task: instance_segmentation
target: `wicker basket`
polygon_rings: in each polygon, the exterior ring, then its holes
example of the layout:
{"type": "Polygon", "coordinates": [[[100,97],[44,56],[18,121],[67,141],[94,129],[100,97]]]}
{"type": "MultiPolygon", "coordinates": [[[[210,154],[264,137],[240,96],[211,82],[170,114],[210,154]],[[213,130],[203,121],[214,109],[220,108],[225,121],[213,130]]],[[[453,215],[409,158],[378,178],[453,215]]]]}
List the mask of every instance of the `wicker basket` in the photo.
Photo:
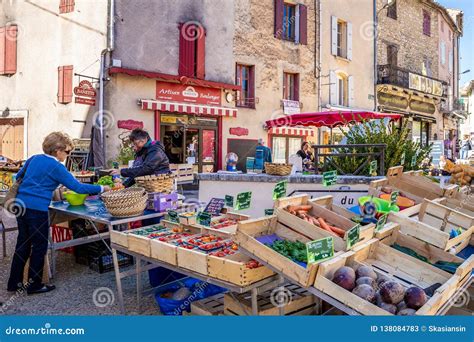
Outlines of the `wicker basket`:
{"type": "Polygon", "coordinates": [[[270,175],[274,175],[285,176],[290,175],[292,168],[292,164],[274,163],[265,163],[265,172],[270,175]]]}
{"type": "Polygon", "coordinates": [[[114,191],[110,191],[103,194],[101,196],[102,199],[106,208],[112,216],[119,217],[124,217],[141,215],[144,211],[147,204],[148,196],[144,188],[137,187],[135,188],[131,188],[114,191]]]}
{"type": "Polygon", "coordinates": [[[164,174],[162,175],[155,175],[136,177],[135,180],[136,184],[146,189],[147,192],[151,192],[170,193],[174,190],[174,180],[175,176],[171,174],[164,174]]]}

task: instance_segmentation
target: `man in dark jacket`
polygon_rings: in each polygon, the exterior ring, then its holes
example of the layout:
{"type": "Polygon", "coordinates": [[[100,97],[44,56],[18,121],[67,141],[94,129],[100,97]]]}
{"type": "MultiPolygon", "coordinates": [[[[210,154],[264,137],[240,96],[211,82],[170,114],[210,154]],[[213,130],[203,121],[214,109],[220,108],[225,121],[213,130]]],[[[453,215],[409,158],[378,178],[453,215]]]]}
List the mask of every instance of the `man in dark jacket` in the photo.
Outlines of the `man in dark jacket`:
{"type": "Polygon", "coordinates": [[[134,129],[129,136],[130,141],[132,142],[135,153],[135,159],[131,168],[125,168],[120,171],[120,175],[127,178],[124,183],[124,187],[129,187],[135,184],[135,178],[140,176],[151,175],[166,174],[170,173],[169,164],[169,160],[165,153],[163,145],[158,141],[153,141],[147,132],[141,129],[134,129]]]}

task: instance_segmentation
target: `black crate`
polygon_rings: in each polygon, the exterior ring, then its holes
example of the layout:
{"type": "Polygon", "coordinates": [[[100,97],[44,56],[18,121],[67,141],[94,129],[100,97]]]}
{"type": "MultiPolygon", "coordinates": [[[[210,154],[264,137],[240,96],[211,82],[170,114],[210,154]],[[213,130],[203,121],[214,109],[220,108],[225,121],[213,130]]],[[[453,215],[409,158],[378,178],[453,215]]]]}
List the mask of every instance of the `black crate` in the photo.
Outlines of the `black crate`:
{"type": "MultiPolygon", "coordinates": [[[[89,262],[89,268],[101,274],[107,272],[114,270],[113,261],[113,256],[109,253],[104,253],[103,255],[92,257],[90,257],[89,262]]],[[[133,257],[129,255],[119,252],[117,252],[118,262],[119,262],[119,266],[123,267],[133,265],[134,261],[133,257]]]]}

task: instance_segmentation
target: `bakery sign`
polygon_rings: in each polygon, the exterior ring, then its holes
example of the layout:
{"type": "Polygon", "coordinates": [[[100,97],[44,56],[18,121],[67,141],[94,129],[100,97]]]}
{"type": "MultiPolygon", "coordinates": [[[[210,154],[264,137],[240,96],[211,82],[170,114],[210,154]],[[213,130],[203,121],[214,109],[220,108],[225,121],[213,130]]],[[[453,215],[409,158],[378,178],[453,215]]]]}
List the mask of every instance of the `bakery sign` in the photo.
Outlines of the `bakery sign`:
{"type": "Polygon", "coordinates": [[[421,91],[422,92],[440,97],[443,96],[443,84],[440,82],[417,74],[409,73],[409,88],[415,90],[421,91]]]}
{"type": "Polygon", "coordinates": [[[161,100],[199,104],[208,105],[221,105],[221,91],[220,89],[186,85],[174,83],[170,83],[157,81],[156,92],[156,99],[161,100]]]}
{"type": "Polygon", "coordinates": [[[86,80],[82,80],[77,87],[75,87],[73,91],[76,96],[75,99],[75,103],[83,104],[87,105],[94,106],[96,102],[95,99],[96,95],[96,91],[93,86],[91,82],[86,80]]]}

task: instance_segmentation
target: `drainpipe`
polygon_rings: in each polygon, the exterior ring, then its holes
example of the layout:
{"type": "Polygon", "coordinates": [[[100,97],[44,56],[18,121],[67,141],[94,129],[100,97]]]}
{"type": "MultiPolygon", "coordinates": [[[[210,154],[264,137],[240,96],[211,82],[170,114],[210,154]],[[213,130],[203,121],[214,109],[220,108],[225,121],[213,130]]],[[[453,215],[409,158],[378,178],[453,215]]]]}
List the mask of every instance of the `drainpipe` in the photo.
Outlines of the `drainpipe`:
{"type": "MultiPolygon", "coordinates": [[[[322,34],[321,30],[322,26],[321,19],[322,21],[322,12],[321,14],[322,3],[321,5],[322,0],[315,0],[315,10],[317,11],[317,15],[315,15],[315,36],[317,52],[317,58],[315,55],[317,65],[316,69],[317,73],[317,84],[318,108],[318,112],[321,112],[322,108],[321,84],[322,84],[321,80],[322,70],[322,43],[321,45],[322,38],[322,34]]],[[[318,144],[321,144],[321,131],[318,127],[318,144]]]]}
{"type": "Polygon", "coordinates": [[[378,38],[378,17],[376,5],[377,4],[377,0],[373,0],[373,10],[374,32],[374,65],[373,69],[374,85],[374,109],[375,113],[378,109],[377,102],[377,76],[378,78],[377,69],[377,65],[378,61],[377,56],[377,50],[378,46],[377,42],[378,38]]]}
{"type": "Polygon", "coordinates": [[[113,51],[114,47],[114,20],[115,4],[115,0],[108,0],[107,27],[107,48],[103,50],[102,49],[100,61],[99,86],[99,116],[98,120],[100,124],[100,143],[102,147],[102,153],[103,157],[104,167],[106,166],[106,143],[104,127],[104,101],[105,73],[107,57],[113,51]]]}

